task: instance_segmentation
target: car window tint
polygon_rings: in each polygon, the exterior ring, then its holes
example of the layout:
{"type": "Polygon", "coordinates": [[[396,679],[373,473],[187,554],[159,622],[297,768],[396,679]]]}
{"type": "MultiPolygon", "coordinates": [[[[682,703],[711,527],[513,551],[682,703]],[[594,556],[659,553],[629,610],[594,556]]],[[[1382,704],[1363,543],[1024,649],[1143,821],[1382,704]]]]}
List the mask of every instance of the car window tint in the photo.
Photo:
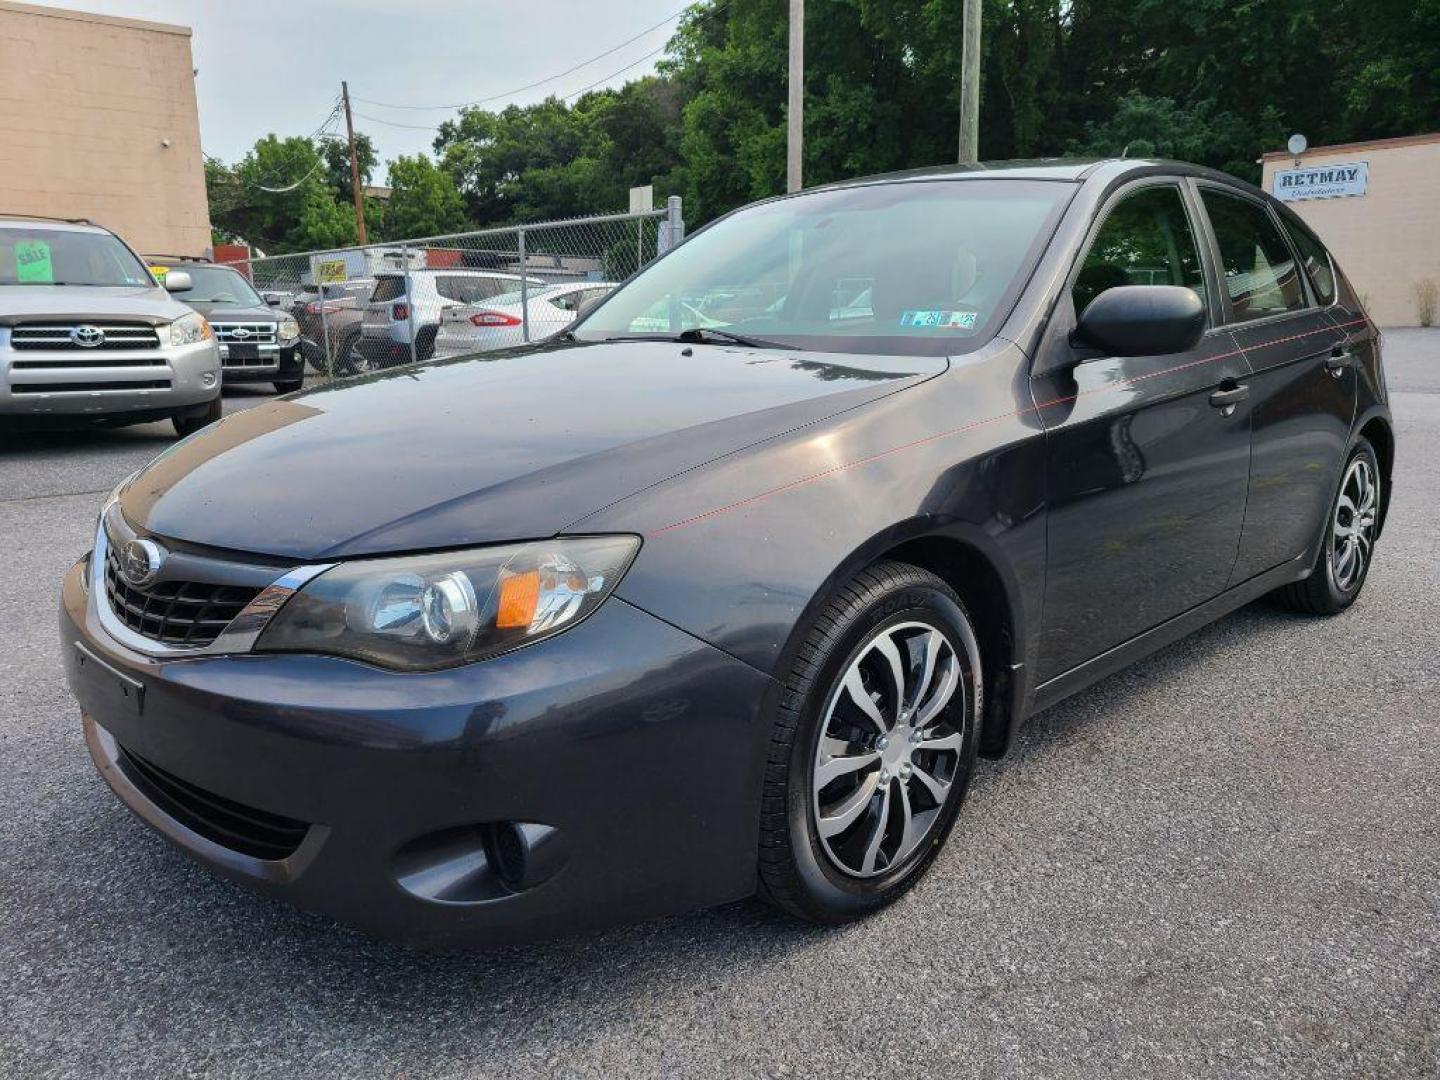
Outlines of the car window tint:
{"type": "Polygon", "coordinates": [[[1305,300],[1290,249],[1266,210],[1261,204],[1211,188],[1204,188],[1201,195],[1220,250],[1220,267],[1231,306],[1231,321],[1247,321],[1305,307],[1305,300]]]}
{"type": "Polygon", "coordinates": [[[1307,230],[1292,224],[1289,231],[1301,258],[1302,264],[1320,303],[1327,306],[1334,302],[1336,296],[1334,271],[1327,251],[1307,230]]]}
{"type": "Polygon", "coordinates": [[[1188,287],[1205,299],[1204,275],[1197,244],[1179,188],[1169,184],[1146,187],[1122,198],[1109,211],[1087,254],[1071,291],[1077,315],[1100,293],[1115,286],[1160,284],[1188,287]]]}
{"type": "Polygon", "coordinates": [[[403,298],[406,294],[404,277],[400,275],[379,275],[376,279],[375,289],[371,295],[371,302],[378,303],[390,301],[403,298]]]}

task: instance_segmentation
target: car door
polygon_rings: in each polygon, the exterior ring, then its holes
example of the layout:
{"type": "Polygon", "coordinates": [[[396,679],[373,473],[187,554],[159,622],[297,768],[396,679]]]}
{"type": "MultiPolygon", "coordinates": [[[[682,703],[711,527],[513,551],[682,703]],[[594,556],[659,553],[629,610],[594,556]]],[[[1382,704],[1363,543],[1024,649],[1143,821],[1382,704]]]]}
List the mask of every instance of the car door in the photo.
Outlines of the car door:
{"type": "MultiPolygon", "coordinates": [[[[1197,184],[1223,286],[1221,297],[1226,320],[1250,367],[1252,452],[1243,529],[1230,583],[1237,584],[1303,554],[1315,539],[1338,482],[1355,409],[1357,374],[1334,319],[1311,299],[1314,291],[1275,213],[1261,198],[1210,182],[1197,184]]],[[[1328,302],[1335,301],[1332,282],[1328,302]]]]}
{"type": "Polygon", "coordinates": [[[1112,196],[1100,214],[1053,317],[1045,348],[1047,374],[1033,381],[1039,412],[1047,433],[1047,568],[1038,676],[1043,683],[1223,592],[1236,555],[1248,477],[1249,413],[1244,397],[1246,362],[1219,321],[1193,194],[1178,177],[1141,180],[1112,196]],[[1207,329],[1196,346],[1181,354],[1131,357],[1109,356],[1079,344],[1072,332],[1077,314],[1104,289],[1125,284],[1167,284],[1193,288],[1207,303],[1207,329]]]}

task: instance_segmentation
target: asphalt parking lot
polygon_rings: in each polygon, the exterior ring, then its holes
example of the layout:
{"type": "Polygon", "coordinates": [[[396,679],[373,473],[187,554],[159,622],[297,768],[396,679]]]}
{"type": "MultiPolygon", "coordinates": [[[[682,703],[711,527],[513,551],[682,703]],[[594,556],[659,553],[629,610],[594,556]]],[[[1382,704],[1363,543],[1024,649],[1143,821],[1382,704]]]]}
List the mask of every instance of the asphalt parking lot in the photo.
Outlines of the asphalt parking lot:
{"type": "MultiPolygon", "coordinates": [[[[748,902],[581,939],[481,955],[414,954],[257,897],[189,862],[121,808],[91,767],[57,659],[55,597],[62,571],[87,547],[97,505],[114,482],[170,444],[166,427],[40,438],[0,448],[0,887],[0,1075],[22,1077],[261,1075],[281,1077],[642,1076],[1440,1076],[1440,330],[1386,333],[1399,451],[1393,508],[1364,596],[1344,617],[1316,621],[1253,605],[1033,720],[1006,761],[984,764],[952,840],[926,880],[902,903],[863,925],[819,932],[748,902]]],[[[231,409],[265,399],[237,391],[231,409]]]]}

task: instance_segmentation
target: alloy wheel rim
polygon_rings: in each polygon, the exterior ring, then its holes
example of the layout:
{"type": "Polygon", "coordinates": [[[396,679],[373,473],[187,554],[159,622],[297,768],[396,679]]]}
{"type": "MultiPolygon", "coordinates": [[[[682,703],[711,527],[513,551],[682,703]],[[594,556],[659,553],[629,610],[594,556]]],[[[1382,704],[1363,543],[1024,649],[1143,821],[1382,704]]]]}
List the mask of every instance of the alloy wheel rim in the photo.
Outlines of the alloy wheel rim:
{"type": "Polygon", "coordinates": [[[1378,521],[1379,481],[1370,460],[1359,456],[1350,465],[1345,475],[1336,504],[1331,533],[1330,567],[1335,586],[1343,592],[1349,592],[1358,586],[1370,558],[1378,521]]]}
{"type": "Polygon", "coordinates": [[[965,736],[963,718],[965,694],[962,663],[951,640],[938,628],[926,622],[907,621],[878,630],[860,649],[831,692],[820,727],[812,772],[812,806],[816,832],[833,866],[853,877],[868,878],[887,874],[914,853],[934,831],[955,788],[965,736]]]}

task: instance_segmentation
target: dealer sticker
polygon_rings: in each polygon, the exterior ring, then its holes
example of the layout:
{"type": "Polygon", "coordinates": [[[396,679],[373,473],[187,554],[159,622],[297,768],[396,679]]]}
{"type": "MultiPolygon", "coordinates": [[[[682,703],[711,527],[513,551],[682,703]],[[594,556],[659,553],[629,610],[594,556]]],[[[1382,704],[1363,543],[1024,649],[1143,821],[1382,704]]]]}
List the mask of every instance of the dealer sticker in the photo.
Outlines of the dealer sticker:
{"type": "Polygon", "coordinates": [[[960,329],[974,329],[977,322],[977,313],[972,311],[927,310],[905,310],[900,317],[901,327],[960,329]]]}

